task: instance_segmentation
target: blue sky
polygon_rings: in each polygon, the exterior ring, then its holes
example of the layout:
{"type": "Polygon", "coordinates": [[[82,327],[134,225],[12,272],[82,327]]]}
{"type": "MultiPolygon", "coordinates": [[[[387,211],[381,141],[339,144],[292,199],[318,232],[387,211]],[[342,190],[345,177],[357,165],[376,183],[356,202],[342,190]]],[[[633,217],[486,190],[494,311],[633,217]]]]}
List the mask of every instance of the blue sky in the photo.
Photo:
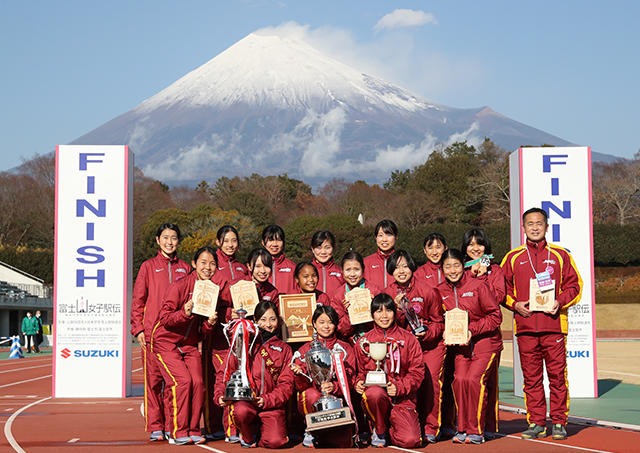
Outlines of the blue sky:
{"type": "Polygon", "coordinates": [[[640,147],[638,135],[640,95],[637,83],[640,66],[637,19],[640,15],[640,2],[561,1],[541,0],[534,2],[492,1],[295,1],[291,0],[199,1],[88,1],[54,1],[5,1],[0,7],[0,88],[1,92],[0,131],[4,147],[0,170],[6,170],[37,153],[43,154],[78,137],[131,108],[210,59],[251,32],[264,27],[277,27],[290,22],[301,27],[317,47],[357,69],[386,79],[432,100],[453,107],[489,106],[507,116],[580,145],[591,145],[595,151],[631,158],[640,147]],[[397,9],[412,10],[403,14],[393,11],[397,9]]]}

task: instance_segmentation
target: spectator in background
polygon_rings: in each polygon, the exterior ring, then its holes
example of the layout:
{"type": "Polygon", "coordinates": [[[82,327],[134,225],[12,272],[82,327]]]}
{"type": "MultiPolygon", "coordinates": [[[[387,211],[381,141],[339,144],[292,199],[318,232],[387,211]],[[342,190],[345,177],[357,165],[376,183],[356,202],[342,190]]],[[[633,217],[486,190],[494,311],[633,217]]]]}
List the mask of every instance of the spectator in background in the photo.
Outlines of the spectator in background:
{"type": "Polygon", "coordinates": [[[43,324],[41,316],[41,311],[37,310],[35,314],[35,318],[38,323],[38,331],[35,338],[35,345],[38,349],[37,353],[38,351],[39,353],[39,347],[41,343],[42,345],[43,339],[43,324]]]}
{"type": "Polygon", "coordinates": [[[22,321],[22,332],[25,337],[26,352],[30,353],[32,348],[31,344],[33,344],[33,352],[40,353],[39,349],[35,341],[35,337],[38,331],[38,321],[32,316],[31,312],[27,312],[26,316],[22,321]]]}

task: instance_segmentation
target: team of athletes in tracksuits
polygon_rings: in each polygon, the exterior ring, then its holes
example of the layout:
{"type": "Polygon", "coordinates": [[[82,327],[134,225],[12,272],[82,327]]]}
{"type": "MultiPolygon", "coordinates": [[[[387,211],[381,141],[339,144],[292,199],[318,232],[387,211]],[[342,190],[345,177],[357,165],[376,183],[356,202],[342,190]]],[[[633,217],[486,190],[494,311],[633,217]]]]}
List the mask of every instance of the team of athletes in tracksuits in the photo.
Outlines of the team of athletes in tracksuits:
{"type": "Polygon", "coordinates": [[[390,220],[382,220],[375,228],[377,252],[365,258],[350,250],[339,264],[332,261],[336,238],[328,231],[317,231],[310,241],[314,259],[296,264],[284,256],[284,230],[275,224],[264,228],[261,247],[250,252],[246,265],[235,259],[239,244],[238,231],[228,224],[218,231],[215,250],[206,246],[197,251],[190,266],[176,256],[181,233],[175,224],[164,224],[157,230],[158,255],[142,264],[134,287],[131,331],[143,348],[145,379],[145,424],[151,440],[165,440],[180,445],[225,439],[249,447],[279,448],[302,439],[302,446],[350,447],[358,443],[378,447],[389,445],[412,448],[451,437],[454,443],[480,444],[498,433],[498,370],[502,348],[500,304],[512,311],[524,379],[528,427],[522,438],[546,437],[546,404],[542,378],[545,366],[551,389],[550,412],[553,439],[564,439],[569,406],[566,359],[567,308],[579,301],[583,283],[569,252],[546,241],[547,213],[534,207],[522,215],[526,244],[507,253],[500,266],[479,259],[491,253],[490,241],[482,229],[471,229],[464,235],[461,250],[448,248],[444,236],[433,232],[423,241],[427,263],[418,268],[408,251],[396,250],[397,226],[390,220]],[[254,314],[256,341],[248,356],[249,378],[257,400],[226,402],[223,397],[230,370],[237,366],[221,327],[235,317],[229,287],[241,279],[255,282],[261,300],[254,314]],[[318,306],[312,320],[317,339],[338,355],[343,373],[336,373],[332,382],[317,385],[309,380],[304,357],[311,344],[287,344],[280,339],[279,294],[315,293],[318,306]],[[306,431],[303,420],[323,391],[344,398],[357,423],[324,431],[306,431]],[[197,279],[209,279],[221,287],[215,316],[207,318],[192,313],[191,295],[197,279]],[[555,283],[555,302],[550,313],[528,310],[530,280],[550,276],[555,283]],[[346,293],[356,288],[368,288],[373,296],[371,311],[373,323],[350,325],[346,293]],[[389,351],[382,365],[387,377],[387,386],[364,386],[367,372],[376,368],[375,362],[364,353],[360,343],[386,341],[389,351]],[[444,313],[455,308],[468,312],[467,344],[448,345],[444,329],[444,313]],[[415,312],[426,331],[414,333],[405,318],[406,306],[415,312]]]}

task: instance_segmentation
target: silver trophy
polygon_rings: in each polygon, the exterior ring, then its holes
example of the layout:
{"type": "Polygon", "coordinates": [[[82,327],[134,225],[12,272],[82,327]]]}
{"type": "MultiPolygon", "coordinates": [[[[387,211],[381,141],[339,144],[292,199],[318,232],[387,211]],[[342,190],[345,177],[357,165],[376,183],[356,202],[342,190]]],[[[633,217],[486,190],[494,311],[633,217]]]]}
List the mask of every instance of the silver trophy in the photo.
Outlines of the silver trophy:
{"type": "Polygon", "coordinates": [[[232,373],[226,385],[223,401],[251,401],[255,400],[255,395],[248,378],[248,358],[245,351],[245,342],[251,342],[250,346],[248,350],[251,351],[257,336],[255,334],[251,340],[251,333],[247,331],[245,323],[241,322],[248,313],[242,308],[236,311],[238,315],[238,319],[232,321],[224,326],[224,333],[230,345],[229,354],[233,354],[238,360],[238,369],[232,373]],[[229,332],[233,332],[237,325],[238,330],[236,336],[229,339],[229,332]]]}
{"type": "Polygon", "coordinates": [[[380,363],[387,355],[388,346],[386,342],[371,342],[364,336],[362,336],[359,341],[360,346],[364,354],[368,356],[376,362],[376,369],[368,372],[364,384],[366,386],[378,385],[379,386],[386,386],[387,382],[386,377],[386,373],[380,369],[380,363]],[[364,349],[368,344],[369,350],[364,349]]]}
{"type": "Polygon", "coordinates": [[[401,304],[401,308],[409,326],[414,334],[424,333],[427,329],[427,327],[423,325],[420,319],[415,312],[412,306],[406,296],[403,296],[401,304]]]}
{"type": "MultiPolygon", "coordinates": [[[[323,391],[321,396],[313,405],[316,411],[306,415],[307,426],[307,430],[310,431],[354,423],[352,419],[350,409],[343,406],[342,399],[326,393],[323,391]]],[[[332,354],[340,354],[337,351],[333,352],[324,346],[316,337],[316,333],[314,333],[310,349],[305,353],[304,358],[310,378],[319,388],[324,382],[331,382],[334,372],[332,354]]]]}

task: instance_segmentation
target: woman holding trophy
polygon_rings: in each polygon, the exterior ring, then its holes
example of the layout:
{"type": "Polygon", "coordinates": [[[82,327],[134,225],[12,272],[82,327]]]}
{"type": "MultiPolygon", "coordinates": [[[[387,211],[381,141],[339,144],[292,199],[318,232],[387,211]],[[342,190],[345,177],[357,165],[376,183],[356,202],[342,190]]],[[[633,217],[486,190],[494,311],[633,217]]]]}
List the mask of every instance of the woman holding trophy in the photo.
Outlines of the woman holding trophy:
{"type": "Polygon", "coordinates": [[[370,444],[375,447],[385,447],[389,442],[400,447],[413,448],[420,445],[420,428],[416,410],[417,392],[424,378],[424,369],[421,346],[413,334],[398,326],[396,322],[397,308],[393,299],[388,294],[382,293],[374,298],[371,304],[371,313],[374,320],[374,327],[360,338],[355,349],[356,359],[358,370],[356,379],[355,390],[362,395],[363,410],[368,414],[373,430],[370,444]]]}
{"type": "MultiPolygon", "coordinates": [[[[314,405],[323,395],[331,395],[342,396],[352,411],[351,393],[356,373],[356,361],[353,349],[349,344],[336,338],[336,328],[339,319],[336,310],[330,306],[318,306],[313,315],[312,322],[317,336],[316,340],[304,344],[296,354],[296,358],[290,366],[295,375],[295,386],[298,393],[298,409],[300,413],[306,415],[317,410],[314,405]],[[333,363],[333,371],[331,379],[319,383],[312,379],[316,373],[310,367],[306,360],[307,354],[318,342],[325,348],[330,351],[333,363]]],[[[314,447],[314,441],[319,445],[336,448],[345,448],[353,446],[353,429],[351,425],[329,429],[315,431],[315,436],[308,430],[304,432],[303,447],[314,447]]]]}
{"type": "Polygon", "coordinates": [[[445,252],[443,262],[443,272],[446,280],[436,287],[446,311],[446,322],[444,336],[444,341],[454,353],[454,373],[453,390],[458,410],[457,425],[457,432],[453,439],[454,443],[470,443],[479,444],[484,442],[484,430],[487,407],[487,381],[498,365],[499,354],[502,349],[502,339],[500,331],[502,316],[499,305],[489,288],[484,282],[464,272],[464,256],[459,250],[450,249],[445,252]]]}
{"type": "Polygon", "coordinates": [[[418,410],[421,421],[424,425],[425,440],[430,443],[435,443],[440,430],[441,388],[444,360],[446,349],[442,340],[442,334],[444,327],[443,309],[436,291],[424,281],[417,279],[414,274],[417,267],[411,255],[406,250],[398,250],[391,255],[387,264],[387,272],[393,276],[395,281],[385,290],[393,298],[400,312],[398,318],[399,324],[403,325],[417,337],[421,345],[423,361],[426,367],[426,376],[418,394],[418,410]]]}
{"type": "Polygon", "coordinates": [[[280,326],[275,303],[271,301],[260,301],[253,312],[258,329],[256,338],[250,338],[250,327],[244,333],[241,346],[232,342],[224,360],[226,371],[216,376],[215,401],[219,406],[229,406],[229,413],[240,434],[241,446],[248,447],[281,448],[288,442],[285,410],[286,404],[292,394],[294,377],[289,365],[292,358],[291,348],[276,336],[280,326]],[[232,396],[227,384],[229,372],[236,370],[241,371],[242,367],[251,387],[245,390],[250,396],[232,396]]]}
{"type": "MultiPolygon", "coordinates": [[[[461,250],[465,255],[465,267],[470,276],[485,282],[498,303],[502,304],[506,297],[506,285],[504,273],[500,265],[491,262],[490,257],[492,253],[490,240],[483,229],[473,228],[464,233],[461,250]],[[477,261],[470,266],[469,262],[477,261]]],[[[494,438],[498,430],[498,395],[499,391],[498,372],[498,367],[495,367],[493,373],[489,376],[487,384],[488,395],[486,420],[485,425],[485,438],[494,438]]],[[[496,362],[500,363],[500,352],[497,353],[496,362]]]]}
{"type": "Polygon", "coordinates": [[[161,364],[160,368],[167,388],[170,393],[169,422],[171,429],[169,442],[179,445],[194,443],[204,443],[205,439],[201,436],[200,421],[204,399],[204,386],[200,353],[198,349],[198,343],[206,335],[211,333],[218,320],[218,313],[214,312],[208,317],[193,313],[194,303],[192,296],[196,282],[211,280],[217,266],[214,249],[203,247],[196,252],[191,265],[196,269],[170,286],[165,294],[157,322],[153,330],[151,340],[151,350],[161,364]]]}

